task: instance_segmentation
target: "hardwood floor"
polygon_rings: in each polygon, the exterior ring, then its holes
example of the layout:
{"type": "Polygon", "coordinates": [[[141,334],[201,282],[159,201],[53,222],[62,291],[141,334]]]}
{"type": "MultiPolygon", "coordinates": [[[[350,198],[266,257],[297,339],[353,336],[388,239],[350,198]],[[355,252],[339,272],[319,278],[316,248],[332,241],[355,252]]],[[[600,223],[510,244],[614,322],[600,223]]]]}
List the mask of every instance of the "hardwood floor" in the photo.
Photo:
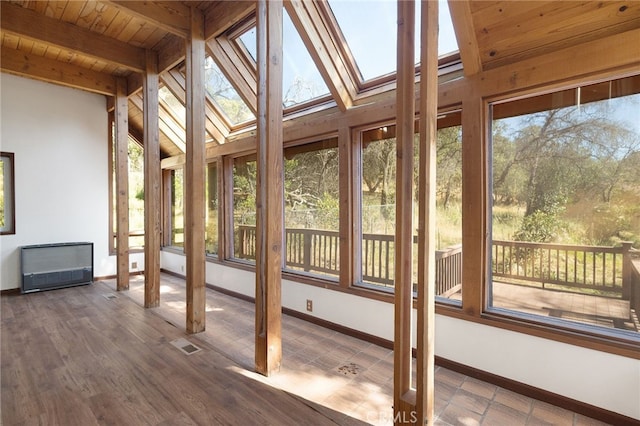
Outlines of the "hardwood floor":
{"type": "Polygon", "coordinates": [[[25,295],[6,295],[1,298],[2,319],[1,342],[1,393],[2,425],[54,424],[59,425],[180,425],[271,424],[275,425],[326,424],[365,424],[343,414],[268,385],[253,373],[244,369],[203,340],[195,336],[189,336],[152,311],[143,309],[128,297],[108,297],[114,290],[98,281],[92,285],[25,295]],[[182,337],[203,350],[187,356],[169,342],[182,337]]]}

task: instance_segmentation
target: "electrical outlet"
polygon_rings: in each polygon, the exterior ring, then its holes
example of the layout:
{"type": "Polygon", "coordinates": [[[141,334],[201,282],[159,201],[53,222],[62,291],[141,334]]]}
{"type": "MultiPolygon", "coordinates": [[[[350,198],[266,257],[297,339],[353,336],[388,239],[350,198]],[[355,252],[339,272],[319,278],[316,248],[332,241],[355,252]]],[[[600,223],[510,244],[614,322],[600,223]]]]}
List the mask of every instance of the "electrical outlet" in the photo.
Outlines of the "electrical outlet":
{"type": "Polygon", "coordinates": [[[132,262],[131,265],[131,269],[135,269],[134,270],[138,268],[138,266],[137,262],[132,262]]]}
{"type": "Polygon", "coordinates": [[[313,304],[312,300],[307,299],[306,302],[306,310],[310,312],[314,311],[313,310],[313,304]]]}

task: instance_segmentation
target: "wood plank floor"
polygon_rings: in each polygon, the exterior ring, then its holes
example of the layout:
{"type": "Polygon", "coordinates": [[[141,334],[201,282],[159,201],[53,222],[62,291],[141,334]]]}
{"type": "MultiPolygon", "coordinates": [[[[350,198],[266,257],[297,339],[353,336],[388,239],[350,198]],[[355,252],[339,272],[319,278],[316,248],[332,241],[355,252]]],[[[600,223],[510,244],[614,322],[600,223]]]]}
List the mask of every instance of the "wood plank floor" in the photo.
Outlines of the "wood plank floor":
{"type": "Polygon", "coordinates": [[[3,425],[91,425],[98,424],[121,425],[236,425],[365,424],[348,416],[267,384],[258,376],[242,367],[197,336],[189,336],[151,310],[143,309],[128,297],[108,297],[114,290],[99,281],[91,285],[25,295],[4,295],[1,299],[1,416],[3,425]],[[202,349],[190,355],[184,354],[169,342],[182,337],[202,349]]]}
{"type": "MultiPolygon", "coordinates": [[[[115,279],[82,287],[25,295],[1,296],[1,424],[6,425],[259,425],[325,425],[392,424],[393,351],[283,314],[283,365],[280,372],[268,378],[253,373],[254,341],[254,307],[252,303],[206,289],[207,330],[191,337],[185,334],[185,283],[183,279],[161,273],[161,305],[157,308],[143,309],[143,276],[132,276],[129,292],[115,292],[115,279]],[[187,356],[169,343],[178,338],[186,339],[203,350],[187,356]]],[[[435,426],[466,425],[547,425],[600,426],[605,424],[568,410],[539,401],[441,367],[435,367],[435,426]]]]}

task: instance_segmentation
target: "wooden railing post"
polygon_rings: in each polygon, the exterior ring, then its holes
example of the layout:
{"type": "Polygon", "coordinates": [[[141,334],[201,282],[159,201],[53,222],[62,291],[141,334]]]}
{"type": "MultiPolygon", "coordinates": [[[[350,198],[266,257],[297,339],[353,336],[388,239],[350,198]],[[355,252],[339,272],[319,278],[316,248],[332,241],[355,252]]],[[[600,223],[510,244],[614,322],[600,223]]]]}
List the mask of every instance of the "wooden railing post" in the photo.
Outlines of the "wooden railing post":
{"type": "Polygon", "coordinates": [[[631,259],[630,250],[633,242],[622,242],[622,247],[621,249],[623,261],[622,274],[622,300],[630,300],[631,298],[632,289],[631,289],[633,280],[632,271],[633,266],[631,259]]]}
{"type": "Polygon", "coordinates": [[[306,272],[310,271],[311,267],[311,250],[313,235],[312,233],[305,229],[303,232],[303,268],[306,272]]]}

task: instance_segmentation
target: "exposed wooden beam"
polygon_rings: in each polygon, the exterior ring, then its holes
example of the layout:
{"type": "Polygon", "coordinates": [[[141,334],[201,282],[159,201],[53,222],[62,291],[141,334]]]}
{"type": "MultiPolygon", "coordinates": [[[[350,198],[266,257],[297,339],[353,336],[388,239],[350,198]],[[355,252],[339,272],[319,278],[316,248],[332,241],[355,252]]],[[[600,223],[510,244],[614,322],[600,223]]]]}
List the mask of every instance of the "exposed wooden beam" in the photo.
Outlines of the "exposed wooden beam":
{"type": "Polygon", "coordinates": [[[255,1],[217,1],[212,3],[206,11],[205,20],[205,39],[207,40],[218,36],[243,19],[248,16],[251,12],[255,10],[256,5],[255,1]]]}
{"type": "Polygon", "coordinates": [[[161,74],[166,71],[174,68],[180,64],[184,59],[186,54],[185,49],[185,44],[184,39],[177,37],[165,37],[155,48],[158,52],[159,59],[158,60],[158,68],[161,74]]]}
{"type": "Polygon", "coordinates": [[[93,71],[66,63],[49,59],[29,53],[2,47],[0,51],[0,68],[4,71],[13,74],[32,78],[92,92],[111,96],[115,95],[116,85],[116,78],[110,75],[93,71]]]}
{"type": "Polygon", "coordinates": [[[190,11],[188,6],[178,1],[133,1],[109,0],[108,3],[120,9],[125,13],[133,15],[150,23],[166,31],[184,38],[188,36],[189,32],[190,17],[189,15],[190,11]]]}
{"type": "Polygon", "coordinates": [[[411,419],[415,412],[415,391],[411,385],[412,345],[411,320],[413,305],[412,251],[413,247],[413,178],[415,103],[414,25],[415,13],[415,5],[413,0],[397,2],[397,60],[396,155],[397,159],[396,174],[395,261],[394,288],[394,405],[394,419],[411,419]]]}
{"type": "Polygon", "coordinates": [[[361,259],[361,255],[356,251],[356,239],[361,236],[359,221],[355,219],[356,213],[354,206],[358,203],[360,195],[357,180],[356,164],[360,164],[360,152],[359,145],[353,142],[353,136],[352,129],[343,123],[339,128],[338,134],[339,186],[339,212],[340,216],[339,223],[340,270],[339,274],[340,286],[346,289],[350,287],[356,278],[354,265],[361,259]]]}
{"type": "Polygon", "coordinates": [[[146,63],[146,72],[144,76],[143,98],[144,136],[144,196],[145,218],[145,245],[144,249],[145,269],[145,291],[144,304],[146,308],[159,306],[160,298],[160,267],[161,221],[160,215],[161,183],[159,132],[159,115],[158,94],[159,84],[157,55],[148,49],[145,53],[146,63]]]}
{"type": "Polygon", "coordinates": [[[349,77],[346,65],[341,61],[341,57],[334,45],[330,33],[322,23],[316,2],[307,2],[300,0],[288,0],[284,3],[288,13],[310,54],[339,108],[343,111],[352,106],[357,89],[349,77]]]}
{"type": "MultiPolygon", "coordinates": [[[[160,119],[160,105],[158,105],[159,122],[158,123],[159,131],[176,147],[176,151],[183,152],[186,150],[184,141],[180,138],[176,132],[166,122],[170,120],[174,121],[172,117],[166,117],[166,119],[160,119]]],[[[144,98],[143,94],[137,94],[129,97],[129,99],[133,105],[139,109],[144,115],[144,98]]],[[[174,122],[174,126],[179,126],[179,123],[174,122]]],[[[167,114],[165,110],[165,114],[167,114]]]]}
{"type": "Polygon", "coordinates": [[[253,113],[257,114],[257,98],[256,91],[257,83],[255,70],[251,69],[243,59],[239,57],[235,51],[230,46],[230,42],[227,40],[210,39],[207,43],[207,52],[218,65],[220,69],[237,91],[239,95],[253,113]]]}
{"type": "Polygon", "coordinates": [[[191,28],[186,47],[186,162],[184,171],[185,175],[185,242],[186,264],[186,333],[197,333],[205,330],[206,310],[205,281],[205,138],[205,91],[204,62],[205,58],[204,17],[200,10],[191,6],[191,28]]]}
{"type": "Polygon", "coordinates": [[[33,40],[43,41],[49,45],[68,50],[130,69],[141,73],[144,69],[144,49],[131,45],[70,23],[54,19],[25,8],[3,1],[1,5],[1,26],[3,31],[33,40]]]}
{"type": "Polygon", "coordinates": [[[421,50],[420,111],[419,162],[418,251],[417,256],[418,274],[417,303],[416,410],[417,424],[429,425],[434,424],[434,417],[435,305],[435,300],[436,204],[436,169],[438,110],[438,12],[439,5],[436,0],[422,3],[420,40],[421,50]]]}
{"type": "Polygon", "coordinates": [[[255,344],[255,365],[256,371],[267,376],[279,370],[282,358],[281,323],[281,281],[283,238],[283,166],[282,115],[283,37],[283,9],[281,0],[257,0],[257,56],[258,70],[257,163],[256,238],[255,344]]]}
{"type": "Polygon", "coordinates": [[[115,161],[116,211],[116,270],[117,274],[116,281],[116,287],[118,291],[129,290],[129,194],[128,187],[129,183],[128,164],[128,105],[126,80],[120,77],[117,81],[117,87],[115,99],[115,161]]]}
{"type": "Polygon", "coordinates": [[[453,25],[457,40],[465,76],[470,76],[482,71],[482,65],[479,48],[476,37],[471,11],[470,2],[466,1],[448,0],[448,4],[453,25]]]}

